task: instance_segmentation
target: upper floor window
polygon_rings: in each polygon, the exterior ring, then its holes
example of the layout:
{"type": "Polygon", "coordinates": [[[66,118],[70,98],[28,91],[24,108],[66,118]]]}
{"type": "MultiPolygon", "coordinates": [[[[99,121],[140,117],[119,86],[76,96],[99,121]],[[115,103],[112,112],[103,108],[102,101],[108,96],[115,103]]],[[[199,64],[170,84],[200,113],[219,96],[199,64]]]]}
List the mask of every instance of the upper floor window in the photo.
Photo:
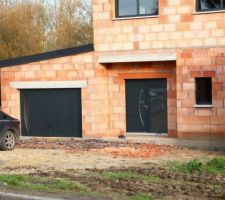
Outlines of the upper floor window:
{"type": "Polygon", "coordinates": [[[197,11],[208,11],[221,10],[225,10],[225,0],[197,0],[197,11]]]}
{"type": "Polygon", "coordinates": [[[157,15],[158,13],[158,0],[116,0],[116,17],[120,18],[127,17],[136,17],[140,16],[157,15]]]}

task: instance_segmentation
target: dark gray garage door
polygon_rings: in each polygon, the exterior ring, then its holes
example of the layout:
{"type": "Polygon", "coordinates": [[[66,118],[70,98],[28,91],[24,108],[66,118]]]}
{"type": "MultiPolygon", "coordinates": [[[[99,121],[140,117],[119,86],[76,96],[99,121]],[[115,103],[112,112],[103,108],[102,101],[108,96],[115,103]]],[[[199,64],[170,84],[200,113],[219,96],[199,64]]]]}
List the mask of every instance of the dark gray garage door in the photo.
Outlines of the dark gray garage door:
{"type": "Polygon", "coordinates": [[[58,137],[81,137],[82,128],[81,113],[81,89],[43,89],[33,90],[27,89],[29,90],[21,90],[21,114],[22,136],[35,136],[58,137]]]}
{"type": "Polygon", "coordinates": [[[126,80],[126,112],[127,128],[127,132],[136,132],[159,133],[167,133],[167,83],[166,79],[144,79],[140,80],[126,80]]]}

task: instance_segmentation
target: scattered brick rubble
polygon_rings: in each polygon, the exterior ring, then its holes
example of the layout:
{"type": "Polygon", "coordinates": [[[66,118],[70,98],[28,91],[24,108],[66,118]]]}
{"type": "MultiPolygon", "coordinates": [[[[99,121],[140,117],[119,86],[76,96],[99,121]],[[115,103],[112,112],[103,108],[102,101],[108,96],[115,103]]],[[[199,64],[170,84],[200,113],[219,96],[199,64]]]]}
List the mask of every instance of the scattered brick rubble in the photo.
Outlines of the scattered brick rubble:
{"type": "Polygon", "coordinates": [[[149,144],[137,143],[133,143],[126,141],[109,141],[93,139],[86,139],[82,140],[70,139],[66,140],[54,139],[31,139],[27,140],[21,140],[18,145],[19,148],[45,149],[61,149],[66,150],[72,153],[77,153],[83,151],[87,151],[100,153],[105,154],[109,154],[116,157],[142,158],[147,158],[162,155],[167,153],[175,147],[163,145],[149,144]]]}

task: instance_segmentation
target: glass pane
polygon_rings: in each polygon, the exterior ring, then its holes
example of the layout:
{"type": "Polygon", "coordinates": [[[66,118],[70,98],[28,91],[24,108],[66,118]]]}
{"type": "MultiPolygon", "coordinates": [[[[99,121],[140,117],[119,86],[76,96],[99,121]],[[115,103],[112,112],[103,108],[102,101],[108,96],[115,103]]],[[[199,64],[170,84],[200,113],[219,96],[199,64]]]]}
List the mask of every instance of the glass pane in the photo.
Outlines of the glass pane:
{"type": "Polygon", "coordinates": [[[139,3],[139,11],[140,13],[138,14],[142,15],[146,15],[148,14],[157,15],[158,13],[158,0],[140,0],[139,3]]]}
{"type": "Polygon", "coordinates": [[[118,0],[118,14],[120,17],[123,16],[128,16],[137,15],[137,0],[118,0]]]}
{"type": "Polygon", "coordinates": [[[196,78],[196,84],[197,100],[196,98],[197,102],[195,103],[200,104],[211,104],[212,102],[212,83],[211,78],[196,78]]]}
{"type": "Polygon", "coordinates": [[[218,9],[220,9],[222,5],[221,4],[221,0],[199,0],[199,9],[202,10],[218,9]]]}

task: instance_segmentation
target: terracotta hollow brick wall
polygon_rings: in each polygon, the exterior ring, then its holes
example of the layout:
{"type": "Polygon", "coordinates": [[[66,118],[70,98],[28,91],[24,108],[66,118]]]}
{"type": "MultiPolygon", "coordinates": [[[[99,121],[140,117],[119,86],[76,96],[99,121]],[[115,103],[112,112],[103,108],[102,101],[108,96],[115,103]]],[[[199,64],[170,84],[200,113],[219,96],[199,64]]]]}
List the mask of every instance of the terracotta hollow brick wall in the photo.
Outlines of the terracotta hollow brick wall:
{"type": "Polygon", "coordinates": [[[82,80],[86,80],[88,84],[87,88],[82,88],[82,119],[83,137],[107,137],[109,132],[108,127],[109,122],[108,113],[108,84],[107,69],[103,66],[95,62],[95,53],[88,53],[74,56],[65,57],[22,65],[3,68],[1,70],[2,107],[2,110],[13,116],[20,119],[20,94],[19,90],[10,87],[10,82],[37,81],[61,81],[82,80]]]}
{"type": "Polygon", "coordinates": [[[202,49],[193,49],[179,50],[177,54],[177,112],[178,134],[178,138],[193,138],[206,139],[221,140],[225,140],[225,50],[222,48],[204,48],[202,49]],[[212,108],[194,108],[195,102],[195,77],[212,77],[212,108]]]}
{"type": "Polygon", "coordinates": [[[130,19],[115,19],[115,0],[93,0],[94,38],[94,42],[96,51],[105,51],[128,50],[141,49],[139,50],[150,49],[173,48],[207,47],[210,46],[221,46],[225,45],[225,12],[202,14],[196,12],[195,0],[158,0],[159,4],[159,15],[155,17],[145,17],[137,19],[132,18],[130,19]]]}
{"type": "Polygon", "coordinates": [[[176,72],[175,68],[176,62],[150,62],[148,63],[129,63],[111,64],[106,66],[108,70],[109,82],[109,107],[110,129],[110,135],[117,135],[122,134],[126,132],[126,116],[125,93],[125,79],[142,79],[163,78],[167,78],[167,85],[168,107],[168,132],[170,137],[176,137],[177,128],[177,124],[176,122],[177,118],[176,109],[176,72]]]}
{"type": "Polygon", "coordinates": [[[175,62],[162,62],[144,63],[122,64],[107,65],[103,66],[95,62],[96,58],[94,54],[90,53],[76,56],[72,56],[23,65],[4,68],[1,69],[2,95],[2,110],[15,117],[20,119],[20,95],[19,90],[10,87],[10,82],[31,81],[50,81],[83,80],[87,80],[88,84],[87,88],[82,88],[82,117],[83,137],[109,137],[118,136],[126,132],[126,125],[125,86],[125,79],[148,78],[167,78],[168,102],[168,122],[169,136],[176,136],[177,127],[176,120],[176,93],[175,62]]]}

